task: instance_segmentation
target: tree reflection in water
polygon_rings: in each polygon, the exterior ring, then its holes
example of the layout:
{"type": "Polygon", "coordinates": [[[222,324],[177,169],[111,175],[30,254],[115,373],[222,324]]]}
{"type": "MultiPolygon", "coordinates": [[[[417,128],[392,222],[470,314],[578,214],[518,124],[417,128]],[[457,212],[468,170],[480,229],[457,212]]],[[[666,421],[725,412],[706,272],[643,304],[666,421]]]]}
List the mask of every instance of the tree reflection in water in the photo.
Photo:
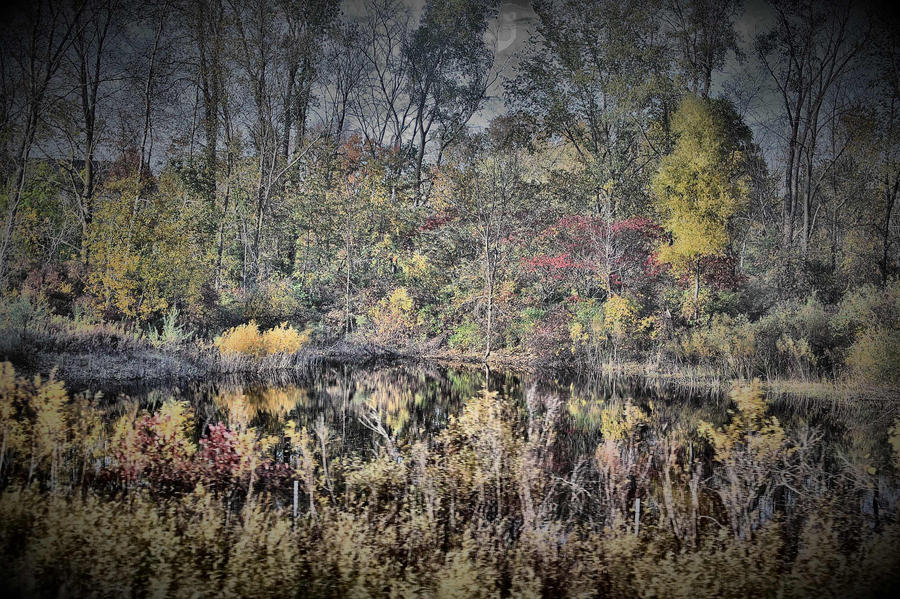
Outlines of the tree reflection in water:
{"type": "MultiPolygon", "coordinates": [[[[401,594],[425,588],[427,593],[463,593],[599,596],[698,596],[810,596],[825,586],[845,594],[881,591],[898,575],[900,432],[896,402],[864,401],[805,403],[744,383],[726,393],[682,388],[644,379],[555,379],[541,376],[422,364],[363,369],[323,363],[288,379],[248,382],[225,380],[178,388],[144,390],[101,409],[83,397],[66,404],[57,387],[42,387],[7,377],[4,397],[13,400],[3,419],[4,449],[1,534],[26,539],[24,557],[10,557],[10,564],[50,563],[76,548],[92,558],[70,560],[74,579],[106,584],[106,574],[87,568],[109,549],[98,542],[71,545],[84,521],[106,518],[111,542],[128,554],[146,522],[169,522],[172,536],[159,541],[175,564],[197,554],[214,556],[191,566],[246,593],[259,581],[220,564],[243,564],[249,573],[272,566],[272,577],[302,571],[298,584],[319,584],[322,596],[401,594]],[[54,502],[68,494],[74,499],[50,523],[35,527],[58,508],[54,502]],[[200,521],[210,537],[189,536],[200,521]]],[[[147,575],[137,570],[126,575],[145,581],[147,575]]]]}

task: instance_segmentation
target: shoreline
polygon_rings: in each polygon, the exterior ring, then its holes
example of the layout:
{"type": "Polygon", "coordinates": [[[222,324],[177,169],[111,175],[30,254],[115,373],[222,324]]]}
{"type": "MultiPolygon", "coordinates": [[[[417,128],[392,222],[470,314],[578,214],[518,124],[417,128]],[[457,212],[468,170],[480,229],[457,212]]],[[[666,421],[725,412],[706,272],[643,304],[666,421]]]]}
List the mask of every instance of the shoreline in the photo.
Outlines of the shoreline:
{"type": "MultiPolygon", "coordinates": [[[[431,347],[427,343],[398,347],[389,347],[364,340],[342,339],[330,344],[311,345],[293,354],[276,354],[259,358],[245,355],[221,355],[216,350],[195,345],[176,347],[157,347],[144,343],[119,344],[123,347],[67,348],[32,337],[3,358],[28,375],[53,376],[77,387],[147,385],[165,381],[190,382],[208,377],[229,376],[265,377],[279,373],[287,373],[320,362],[337,362],[360,367],[423,361],[453,366],[484,367],[522,373],[532,373],[543,370],[554,375],[611,376],[637,377],[684,387],[726,392],[734,382],[745,382],[749,379],[730,377],[701,368],[632,361],[618,364],[604,363],[594,367],[499,351],[485,359],[481,355],[431,347]]],[[[855,399],[886,401],[900,401],[900,390],[850,381],[787,379],[758,380],[775,396],[828,401],[844,401],[855,399]]]]}

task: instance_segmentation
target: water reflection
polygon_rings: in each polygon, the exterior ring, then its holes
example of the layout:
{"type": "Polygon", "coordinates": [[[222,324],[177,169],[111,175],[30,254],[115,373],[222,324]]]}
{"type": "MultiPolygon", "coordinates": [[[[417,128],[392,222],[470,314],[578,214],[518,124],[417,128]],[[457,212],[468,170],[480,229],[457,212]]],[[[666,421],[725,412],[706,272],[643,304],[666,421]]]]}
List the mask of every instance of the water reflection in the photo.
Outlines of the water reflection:
{"type": "MultiPolygon", "coordinates": [[[[448,555],[467,552],[472,568],[452,576],[479,580],[549,572],[553,583],[535,596],[558,596],[572,584],[577,596],[690,596],[694,586],[738,585],[730,596],[778,596],[739,585],[749,571],[756,580],[827,588],[818,574],[845,562],[843,577],[852,589],[860,579],[887,580],[900,570],[900,421],[896,401],[798,401],[785,395],[767,395],[760,385],[738,385],[733,391],[681,388],[661,380],[589,377],[561,380],[547,373],[517,374],[427,364],[395,364],[381,369],[326,364],[271,381],[229,379],[131,392],[124,398],[107,393],[105,403],[81,397],[66,401],[57,384],[38,389],[22,379],[6,385],[8,405],[30,407],[4,423],[13,451],[0,464],[16,535],[23,522],[63,514],[34,530],[40,547],[55,547],[61,536],[80,546],[85,528],[78,517],[67,518],[78,502],[37,505],[40,516],[21,516],[15,486],[45,489],[48,502],[68,492],[117,519],[121,538],[157,539],[134,534],[136,522],[159,529],[158,520],[134,516],[130,506],[149,499],[182,519],[176,528],[187,533],[166,539],[171,555],[207,555],[207,523],[221,540],[223,555],[240,546],[250,561],[221,558],[221,563],[258,564],[295,551],[278,574],[323,563],[323,581],[339,571],[331,560],[364,552],[343,564],[346,571],[369,577],[368,565],[396,564],[396,570],[382,570],[378,581],[409,571],[411,558],[419,580],[431,580],[449,562],[448,555]],[[668,576],[667,587],[687,594],[657,592],[652,585],[668,576]],[[634,580],[652,591],[618,592],[634,580]]],[[[116,529],[91,515],[85,522],[97,532],[116,529]]],[[[96,552],[128,543],[101,540],[96,552]]]]}
{"type": "MultiPolygon", "coordinates": [[[[728,427],[741,413],[722,389],[688,388],[646,378],[584,377],[564,380],[541,374],[522,374],[420,363],[361,369],[326,362],[278,379],[263,381],[225,379],[169,388],[132,391],[125,396],[147,408],[173,396],[191,402],[197,415],[198,437],[213,423],[224,422],[234,429],[254,428],[266,434],[281,435],[288,420],[312,431],[327,432],[333,450],[342,456],[356,453],[370,457],[385,449],[394,454],[417,442],[430,443],[470,399],[489,389],[498,399],[516,406],[517,432],[522,438],[544,437],[549,451],[545,462],[552,471],[571,472],[581,464],[599,464],[604,489],[632,497],[641,494],[642,479],[657,476],[664,482],[677,468],[691,480],[694,468],[715,476],[724,464],[714,461],[704,432],[728,427]],[[617,469],[627,473],[627,483],[614,480],[617,469]],[[645,459],[651,449],[658,454],[653,461],[645,459]],[[699,455],[703,446],[709,455],[699,455]]],[[[898,439],[897,402],[855,400],[839,402],[801,400],[784,395],[769,396],[756,420],[772,417],[799,448],[819,446],[821,468],[852,478],[865,510],[878,510],[878,503],[896,504],[895,479],[898,439]]],[[[766,497],[760,510],[771,513],[775,503],[790,501],[790,496],[766,497]]]]}

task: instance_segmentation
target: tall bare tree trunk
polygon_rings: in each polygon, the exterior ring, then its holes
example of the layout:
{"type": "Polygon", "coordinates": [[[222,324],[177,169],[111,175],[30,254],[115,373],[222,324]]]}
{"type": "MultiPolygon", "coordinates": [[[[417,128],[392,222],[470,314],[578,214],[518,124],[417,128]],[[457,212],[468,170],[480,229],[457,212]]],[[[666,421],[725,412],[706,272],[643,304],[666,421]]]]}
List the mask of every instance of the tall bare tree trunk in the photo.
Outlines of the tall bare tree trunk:
{"type": "Polygon", "coordinates": [[[493,305],[494,283],[494,275],[489,241],[486,237],[484,246],[485,254],[485,277],[487,306],[486,339],[484,359],[487,360],[492,351],[493,323],[493,305]]]}

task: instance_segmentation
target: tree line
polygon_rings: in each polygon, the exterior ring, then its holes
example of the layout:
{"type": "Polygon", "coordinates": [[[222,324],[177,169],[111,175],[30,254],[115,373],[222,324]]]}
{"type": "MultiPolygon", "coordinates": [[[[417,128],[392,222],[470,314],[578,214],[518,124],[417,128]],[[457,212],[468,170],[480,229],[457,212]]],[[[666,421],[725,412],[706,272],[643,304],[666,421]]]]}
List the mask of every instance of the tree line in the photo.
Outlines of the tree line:
{"type": "MultiPolygon", "coordinates": [[[[619,1],[533,0],[534,26],[512,60],[497,61],[500,2],[428,0],[420,12],[397,0],[372,0],[344,5],[334,0],[69,1],[33,3],[4,19],[0,108],[3,229],[0,241],[0,276],[8,297],[46,302],[57,315],[153,324],[175,307],[192,326],[211,333],[252,319],[270,325],[285,320],[311,324],[323,339],[356,333],[390,344],[433,339],[448,347],[489,355],[499,349],[618,360],[620,356],[667,356],[694,363],[716,359],[740,371],[741,337],[769,338],[771,360],[828,375],[848,363],[896,353],[898,245],[897,193],[900,188],[900,138],[897,133],[898,58],[896,21],[877,5],[797,0],[769,2],[758,16],[738,1],[684,0],[619,1]],[[829,322],[829,338],[818,340],[809,312],[829,322]],[[857,347],[863,339],[883,339],[887,347],[857,347]],[[747,33],[755,17],[761,31],[747,33]]],[[[755,361],[748,373],[769,368],[755,361]]]]}

